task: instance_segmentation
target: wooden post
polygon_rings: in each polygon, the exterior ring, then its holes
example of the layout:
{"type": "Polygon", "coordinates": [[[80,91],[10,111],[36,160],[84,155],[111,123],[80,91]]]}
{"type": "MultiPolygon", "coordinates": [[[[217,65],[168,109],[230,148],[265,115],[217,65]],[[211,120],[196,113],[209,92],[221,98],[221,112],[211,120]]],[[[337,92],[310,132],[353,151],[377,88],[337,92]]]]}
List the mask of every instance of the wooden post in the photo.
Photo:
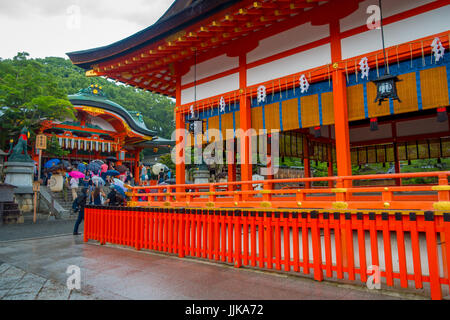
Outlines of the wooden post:
{"type": "MultiPolygon", "coordinates": [[[[336,148],[337,168],[337,172],[339,176],[348,176],[352,175],[350,150],[347,101],[347,90],[345,74],[343,70],[343,66],[338,64],[337,61],[342,61],[339,19],[330,23],[331,43],[331,52],[334,70],[332,74],[335,129],[336,148]]],[[[346,181],[343,187],[348,187],[348,181],[346,181]]]]}
{"type": "MultiPolygon", "coordinates": [[[[185,184],[185,150],[186,146],[185,127],[185,121],[184,114],[178,109],[181,105],[181,76],[178,75],[176,85],[176,103],[175,114],[176,136],[176,185],[185,184]]],[[[176,192],[184,192],[184,188],[177,188],[176,192]]],[[[177,197],[177,201],[183,197],[177,197]]]]}
{"type": "MultiPolygon", "coordinates": [[[[246,54],[239,56],[239,81],[241,97],[240,98],[240,109],[239,113],[240,119],[240,128],[244,133],[241,139],[240,149],[241,163],[241,181],[252,181],[252,171],[251,156],[250,152],[251,150],[250,145],[251,141],[251,137],[245,134],[251,127],[251,104],[250,99],[246,95],[247,79],[246,54]]],[[[242,186],[242,190],[248,190],[251,186],[250,184],[246,184],[242,186]]],[[[244,199],[248,196],[244,195],[244,199]]]]}
{"type": "MultiPolygon", "coordinates": [[[[307,137],[305,136],[303,136],[303,142],[304,168],[304,177],[306,178],[310,178],[311,176],[310,164],[309,155],[309,141],[307,137]]],[[[311,187],[311,183],[309,182],[305,182],[305,188],[308,189],[311,187]]]]}

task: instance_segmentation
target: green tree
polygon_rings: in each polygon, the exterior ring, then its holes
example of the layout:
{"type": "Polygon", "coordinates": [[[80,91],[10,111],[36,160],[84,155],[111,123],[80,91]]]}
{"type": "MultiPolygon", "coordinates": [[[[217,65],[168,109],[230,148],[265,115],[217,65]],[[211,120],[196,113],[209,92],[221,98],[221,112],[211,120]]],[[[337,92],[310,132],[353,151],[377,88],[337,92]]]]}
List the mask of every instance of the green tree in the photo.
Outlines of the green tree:
{"type": "Polygon", "coordinates": [[[2,109],[0,144],[3,148],[10,138],[15,138],[24,126],[28,127],[32,137],[30,141],[33,141],[37,130],[43,120],[61,120],[66,118],[70,118],[74,119],[74,110],[71,104],[67,99],[67,95],[65,91],[59,87],[54,79],[44,72],[42,64],[32,59],[27,59],[28,53],[18,53],[18,55],[11,60],[4,60],[0,61],[0,105],[2,109]]]}

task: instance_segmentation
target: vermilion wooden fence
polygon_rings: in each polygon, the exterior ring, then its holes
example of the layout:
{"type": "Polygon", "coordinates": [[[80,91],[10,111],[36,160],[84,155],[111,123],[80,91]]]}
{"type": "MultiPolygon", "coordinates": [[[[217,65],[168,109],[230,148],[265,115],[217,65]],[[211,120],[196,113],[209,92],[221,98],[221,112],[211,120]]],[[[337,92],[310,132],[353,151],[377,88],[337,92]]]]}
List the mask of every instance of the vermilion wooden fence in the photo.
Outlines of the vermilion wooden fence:
{"type": "Polygon", "coordinates": [[[130,187],[129,194],[131,200],[128,206],[173,207],[233,208],[296,208],[309,209],[318,208],[330,210],[341,209],[377,210],[381,209],[398,210],[450,210],[450,187],[448,183],[449,171],[444,172],[430,172],[349,176],[310,178],[228,182],[186,185],[161,185],[141,187],[130,187]],[[422,185],[374,186],[356,187],[354,182],[364,180],[389,179],[393,181],[399,181],[413,178],[435,178],[436,185],[422,185]],[[334,188],[326,187],[304,187],[320,182],[326,185],[334,184],[334,188]]]}
{"type": "Polygon", "coordinates": [[[208,259],[213,261],[231,263],[236,267],[246,266],[313,275],[315,280],[321,281],[326,278],[343,279],[366,282],[371,279],[377,282],[378,274],[385,285],[406,288],[427,289],[433,299],[442,299],[449,291],[450,246],[447,242],[450,237],[450,213],[415,211],[408,212],[368,211],[278,210],[261,211],[241,209],[227,209],[128,207],[107,207],[87,206],[85,212],[85,224],[84,241],[96,240],[103,244],[110,243],[174,254],[183,257],[187,256],[208,259]]]}

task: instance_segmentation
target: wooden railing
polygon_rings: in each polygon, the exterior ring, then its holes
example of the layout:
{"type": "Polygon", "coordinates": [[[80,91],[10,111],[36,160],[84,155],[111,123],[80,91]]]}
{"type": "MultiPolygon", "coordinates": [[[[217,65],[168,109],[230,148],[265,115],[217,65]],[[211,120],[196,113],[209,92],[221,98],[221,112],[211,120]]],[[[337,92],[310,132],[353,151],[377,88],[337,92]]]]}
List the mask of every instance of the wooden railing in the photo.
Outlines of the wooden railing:
{"type": "Polygon", "coordinates": [[[433,172],[347,176],[250,181],[226,182],[202,184],[162,185],[138,187],[130,187],[128,195],[130,196],[129,207],[179,207],[186,208],[190,207],[211,208],[266,208],[351,209],[427,210],[450,210],[450,187],[448,181],[450,171],[444,172],[433,172]],[[424,178],[427,177],[435,177],[437,184],[433,185],[373,186],[354,187],[353,182],[359,180],[424,178]],[[332,182],[334,187],[303,187],[319,181],[332,182]],[[288,183],[299,187],[282,187],[288,183]]]}

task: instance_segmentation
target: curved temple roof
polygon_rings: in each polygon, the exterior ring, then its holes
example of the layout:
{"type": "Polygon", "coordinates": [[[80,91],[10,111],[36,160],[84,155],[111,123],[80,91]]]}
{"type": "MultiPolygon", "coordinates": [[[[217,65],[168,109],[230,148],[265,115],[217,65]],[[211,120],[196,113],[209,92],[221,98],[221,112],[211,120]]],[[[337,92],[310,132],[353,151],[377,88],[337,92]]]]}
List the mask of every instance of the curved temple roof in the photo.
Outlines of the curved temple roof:
{"type": "Polygon", "coordinates": [[[107,46],[82,51],[67,53],[73,63],[87,70],[87,76],[104,76],[132,86],[173,97],[176,96],[177,78],[187,72],[194,64],[225,53],[231,57],[236,57],[246,50],[250,51],[258,46],[259,41],[267,37],[274,30],[286,30],[296,25],[310,22],[314,25],[328,24],[333,20],[346,16],[358,9],[359,5],[363,0],[297,0],[293,1],[279,0],[262,1],[240,0],[177,0],[155,24],[135,34],[107,46]]]}
{"type": "Polygon", "coordinates": [[[164,38],[199,20],[204,19],[218,11],[222,10],[242,0],[177,0],[156,23],[141,31],[124,39],[103,47],[67,53],[72,62],[76,65],[87,70],[92,68],[92,65],[114,57],[121,54],[125,54],[133,51],[148,44],[164,38]]]}
{"type": "Polygon", "coordinates": [[[134,116],[122,106],[112,101],[108,100],[106,96],[102,93],[100,89],[96,89],[96,88],[92,86],[89,88],[80,90],[77,94],[67,96],[69,100],[73,105],[79,105],[95,107],[103,109],[114,113],[118,115],[125,120],[128,126],[134,131],[140,134],[147,136],[152,137],[156,136],[156,132],[148,129],[142,119],[136,116],[134,116]]]}

